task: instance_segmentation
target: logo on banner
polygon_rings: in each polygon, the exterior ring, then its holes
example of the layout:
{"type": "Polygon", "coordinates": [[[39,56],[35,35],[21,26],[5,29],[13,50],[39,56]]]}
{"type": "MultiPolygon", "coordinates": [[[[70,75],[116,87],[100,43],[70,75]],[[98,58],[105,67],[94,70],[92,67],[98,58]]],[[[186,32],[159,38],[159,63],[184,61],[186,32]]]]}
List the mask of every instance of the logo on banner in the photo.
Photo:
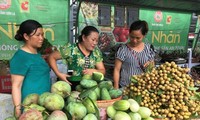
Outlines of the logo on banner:
{"type": "Polygon", "coordinates": [[[19,0],[20,6],[20,12],[28,12],[29,14],[30,10],[30,4],[29,0],[19,0]]]}
{"type": "Polygon", "coordinates": [[[171,15],[167,15],[166,22],[166,24],[171,24],[172,15],[171,17],[171,15]]]}
{"type": "Polygon", "coordinates": [[[11,5],[11,0],[0,0],[0,9],[3,10],[8,9],[11,5]]]}
{"type": "Polygon", "coordinates": [[[154,18],[155,22],[161,22],[163,18],[163,15],[161,11],[156,11],[154,15],[154,18]]]}

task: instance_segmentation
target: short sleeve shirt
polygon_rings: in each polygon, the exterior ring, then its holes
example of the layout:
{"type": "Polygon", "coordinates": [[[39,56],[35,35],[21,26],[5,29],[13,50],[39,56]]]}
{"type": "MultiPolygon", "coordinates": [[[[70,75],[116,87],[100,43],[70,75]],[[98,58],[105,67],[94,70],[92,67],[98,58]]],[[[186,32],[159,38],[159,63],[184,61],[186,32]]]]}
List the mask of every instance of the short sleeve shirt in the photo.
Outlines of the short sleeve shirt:
{"type": "Polygon", "coordinates": [[[40,95],[41,94],[45,92],[50,92],[51,83],[50,80],[50,68],[43,58],[42,58],[40,54],[31,54],[19,49],[14,55],[10,61],[10,72],[11,74],[20,75],[24,76],[24,78],[21,91],[22,91],[22,101],[28,95],[32,93],[36,93],[40,95]]]}
{"type": "Polygon", "coordinates": [[[68,79],[71,81],[80,81],[82,76],[82,71],[87,68],[91,69],[95,67],[98,62],[102,62],[103,61],[102,54],[98,47],[94,47],[96,48],[92,51],[91,52],[89,56],[85,56],[82,52],[78,46],[78,43],[71,44],[69,43],[60,48],[60,52],[62,57],[66,62],[68,66],[68,70],[73,70],[73,75],[68,79]]]}
{"type": "Polygon", "coordinates": [[[125,44],[120,47],[119,48],[116,54],[116,58],[122,61],[122,66],[120,72],[120,86],[125,86],[131,83],[130,78],[133,75],[137,75],[143,73],[143,71],[141,67],[141,65],[143,66],[147,61],[151,61],[154,60],[155,53],[153,49],[150,44],[146,43],[144,48],[141,52],[137,52],[131,49],[125,44]]]}

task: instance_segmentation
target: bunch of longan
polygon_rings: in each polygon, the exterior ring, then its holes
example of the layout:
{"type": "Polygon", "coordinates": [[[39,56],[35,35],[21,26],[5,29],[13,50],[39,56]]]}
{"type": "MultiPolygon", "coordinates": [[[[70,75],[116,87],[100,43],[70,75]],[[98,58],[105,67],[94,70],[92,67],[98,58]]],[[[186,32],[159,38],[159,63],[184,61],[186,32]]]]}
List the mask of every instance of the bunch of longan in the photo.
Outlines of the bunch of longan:
{"type": "Polygon", "coordinates": [[[159,67],[155,68],[150,72],[141,74],[142,75],[133,75],[131,79],[131,81],[132,81],[130,85],[124,88],[124,95],[137,100],[140,104],[142,106],[149,107],[152,111],[152,116],[159,118],[174,120],[188,119],[193,114],[194,114],[199,111],[200,102],[193,99],[196,92],[196,90],[194,87],[194,82],[190,75],[188,74],[189,70],[188,68],[183,68],[179,67],[175,62],[168,63],[170,62],[164,62],[166,63],[160,65],[159,67]]]}

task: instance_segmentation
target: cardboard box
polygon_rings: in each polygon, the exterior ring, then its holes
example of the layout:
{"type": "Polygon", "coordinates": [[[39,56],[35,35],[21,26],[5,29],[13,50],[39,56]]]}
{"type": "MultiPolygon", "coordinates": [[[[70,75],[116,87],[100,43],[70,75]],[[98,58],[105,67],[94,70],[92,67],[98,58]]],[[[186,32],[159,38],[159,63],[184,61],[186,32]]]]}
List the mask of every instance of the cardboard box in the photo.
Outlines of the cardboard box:
{"type": "Polygon", "coordinates": [[[9,75],[5,75],[7,76],[0,76],[0,93],[11,93],[12,86],[11,81],[11,76],[9,75]]]}
{"type": "Polygon", "coordinates": [[[12,97],[11,94],[4,94],[0,93],[0,120],[4,120],[6,118],[14,115],[14,106],[12,101],[12,97]]]}

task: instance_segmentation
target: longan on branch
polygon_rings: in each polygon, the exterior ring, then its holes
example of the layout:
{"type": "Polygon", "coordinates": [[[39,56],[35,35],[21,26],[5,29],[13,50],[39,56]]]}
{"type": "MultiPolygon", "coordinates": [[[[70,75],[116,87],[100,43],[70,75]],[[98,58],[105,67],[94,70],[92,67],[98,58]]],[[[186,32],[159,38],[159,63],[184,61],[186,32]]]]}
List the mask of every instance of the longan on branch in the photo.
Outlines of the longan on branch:
{"type": "Polygon", "coordinates": [[[155,117],[164,119],[177,120],[181,120],[190,118],[191,115],[195,113],[200,113],[200,102],[192,100],[191,97],[195,95],[195,91],[190,89],[188,89],[194,87],[194,81],[188,73],[190,69],[186,68],[182,68],[179,66],[174,62],[164,62],[166,63],[162,64],[158,67],[153,69],[152,72],[131,76],[135,80],[131,84],[124,89],[125,90],[124,94],[131,98],[136,98],[140,95],[141,99],[140,105],[143,106],[149,107],[152,111],[152,115],[155,117]]]}

